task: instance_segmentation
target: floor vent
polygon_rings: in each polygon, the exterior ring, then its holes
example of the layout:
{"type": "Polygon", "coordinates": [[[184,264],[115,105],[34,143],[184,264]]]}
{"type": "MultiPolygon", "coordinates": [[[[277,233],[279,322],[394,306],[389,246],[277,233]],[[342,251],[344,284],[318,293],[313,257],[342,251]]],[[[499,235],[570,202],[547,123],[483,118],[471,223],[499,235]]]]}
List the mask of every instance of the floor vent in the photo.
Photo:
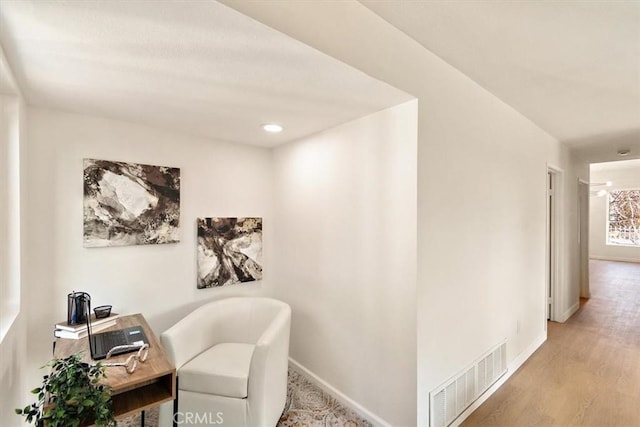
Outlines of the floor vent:
{"type": "Polygon", "coordinates": [[[507,372],[506,349],[506,340],[486,353],[472,364],[437,388],[430,392],[430,427],[445,427],[449,425],[503,375],[507,372]]]}

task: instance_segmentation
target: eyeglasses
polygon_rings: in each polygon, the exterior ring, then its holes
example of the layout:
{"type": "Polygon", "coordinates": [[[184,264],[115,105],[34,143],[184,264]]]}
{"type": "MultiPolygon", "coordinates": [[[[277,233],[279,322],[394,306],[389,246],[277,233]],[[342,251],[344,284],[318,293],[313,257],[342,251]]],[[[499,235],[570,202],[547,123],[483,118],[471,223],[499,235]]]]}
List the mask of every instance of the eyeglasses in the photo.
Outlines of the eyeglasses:
{"type": "Polygon", "coordinates": [[[114,353],[120,353],[124,350],[138,349],[137,353],[129,356],[124,362],[110,362],[102,363],[103,366],[108,367],[112,367],[119,366],[124,367],[127,373],[132,374],[136,369],[138,360],[139,362],[144,363],[148,356],[149,344],[144,343],[142,346],[136,345],[122,345],[111,348],[107,354],[106,359],[108,359],[114,355],[114,353]]]}

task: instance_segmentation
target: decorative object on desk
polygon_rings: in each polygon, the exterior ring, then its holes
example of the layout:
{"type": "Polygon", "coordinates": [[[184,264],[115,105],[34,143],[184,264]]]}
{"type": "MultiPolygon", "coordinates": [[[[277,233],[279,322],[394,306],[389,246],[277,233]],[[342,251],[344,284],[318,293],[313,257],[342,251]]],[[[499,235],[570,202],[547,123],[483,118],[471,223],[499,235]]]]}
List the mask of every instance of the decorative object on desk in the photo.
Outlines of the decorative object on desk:
{"type": "Polygon", "coordinates": [[[221,286],[243,282],[248,282],[262,279],[262,218],[249,217],[245,218],[197,218],[197,256],[198,270],[197,285],[198,289],[221,286]]]}
{"type": "Polygon", "coordinates": [[[95,318],[98,319],[109,317],[110,313],[111,313],[112,305],[103,305],[94,308],[95,318]]]}
{"type": "Polygon", "coordinates": [[[179,241],[180,198],[180,169],[169,167],[90,159],[84,159],[84,247],[95,247],[172,243],[179,241]]]}
{"type": "Polygon", "coordinates": [[[87,320],[88,305],[91,298],[89,294],[85,292],[78,292],[74,291],[68,294],[67,299],[68,308],[67,313],[67,323],[70,325],[83,325],[87,320]]]}
{"type": "Polygon", "coordinates": [[[105,362],[101,364],[106,367],[118,367],[116,366],[124,367],[128,374],[132,374],[136,369],[138,361],[144,363],[148,357],[149,347],[148,342],[141,345],[122,345],[111,348],[107,354],[106,358],[107,360],[111,358],[113,354],[121,354],[123,350],[127,351],[131,348],[138,349],[137,353],[128,357],[125,362],[105,362]]]}
{"type": "Polygon", "coordinates": [[[51,368],[51,373],[43,377],[42,385],[30,391],[38,396],[38,400],[22,409],[15,409],[17,414],[25,417],[28,424],[34,422],[36,426],[45,420],[48,427],[60,427],[77,426],[87,422],[93,422],[100,427],[107,427],[116,426],[112,408],[111,388],[99,382],[105,377],[105,368],[99,363],[93,366],[81,362],[81,355],[77,353],[63,359],[54,359],[45,366],[51,368]]]}

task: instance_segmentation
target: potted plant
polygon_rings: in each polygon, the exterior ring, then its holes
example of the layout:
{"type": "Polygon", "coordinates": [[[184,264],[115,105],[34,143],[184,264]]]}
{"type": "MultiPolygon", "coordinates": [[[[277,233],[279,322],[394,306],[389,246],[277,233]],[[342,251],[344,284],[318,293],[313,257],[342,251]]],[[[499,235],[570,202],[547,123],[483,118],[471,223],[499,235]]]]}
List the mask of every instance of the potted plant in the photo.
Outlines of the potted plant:
{"type": "Polygon", "coordinates": [[[38,400],[22,409],[16,409],[17,414],[25,417],[27,423],[35,422],[37,426],[45,425],[49,427],[76,427],[92,423],[100,427],[109,427],[116,426],[111,403],[111,390],[109,386],[100,383],[101,379],[105,377],[105,367],[100,364],[91,365],[81,362],[81,354],[75,354],[63,359],[54,359],[44,366],[50,368],[50,373],[43,377],[42,386],[35,388],[30,392],[38,396],[38,400]]]}

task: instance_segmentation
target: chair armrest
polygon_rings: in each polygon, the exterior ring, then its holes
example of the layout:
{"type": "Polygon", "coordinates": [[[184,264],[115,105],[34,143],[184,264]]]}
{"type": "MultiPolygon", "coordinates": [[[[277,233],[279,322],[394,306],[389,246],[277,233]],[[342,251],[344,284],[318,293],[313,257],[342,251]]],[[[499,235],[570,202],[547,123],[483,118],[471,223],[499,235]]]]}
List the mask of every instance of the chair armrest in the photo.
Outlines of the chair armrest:
{"type": "Polygon", "coordinates": [[[172,327],[160,335],[160,339],[169,359],[174,365],[176,369],[180,369],[183,365],[208,348],[215,344],[214,338],[210,328],[206,327],[198,318],[198,311],[195,311],[177,323],[172,327]]]}
{"type": "Polygon", "coordinates": [[[271,427],[276,425],[286,402],[289,343],[291,316],[291,308],[285,305],[261,336],[256,344],[250,366],[248,390],[249,408],[248,425],[263,426],[271,427]]]}

